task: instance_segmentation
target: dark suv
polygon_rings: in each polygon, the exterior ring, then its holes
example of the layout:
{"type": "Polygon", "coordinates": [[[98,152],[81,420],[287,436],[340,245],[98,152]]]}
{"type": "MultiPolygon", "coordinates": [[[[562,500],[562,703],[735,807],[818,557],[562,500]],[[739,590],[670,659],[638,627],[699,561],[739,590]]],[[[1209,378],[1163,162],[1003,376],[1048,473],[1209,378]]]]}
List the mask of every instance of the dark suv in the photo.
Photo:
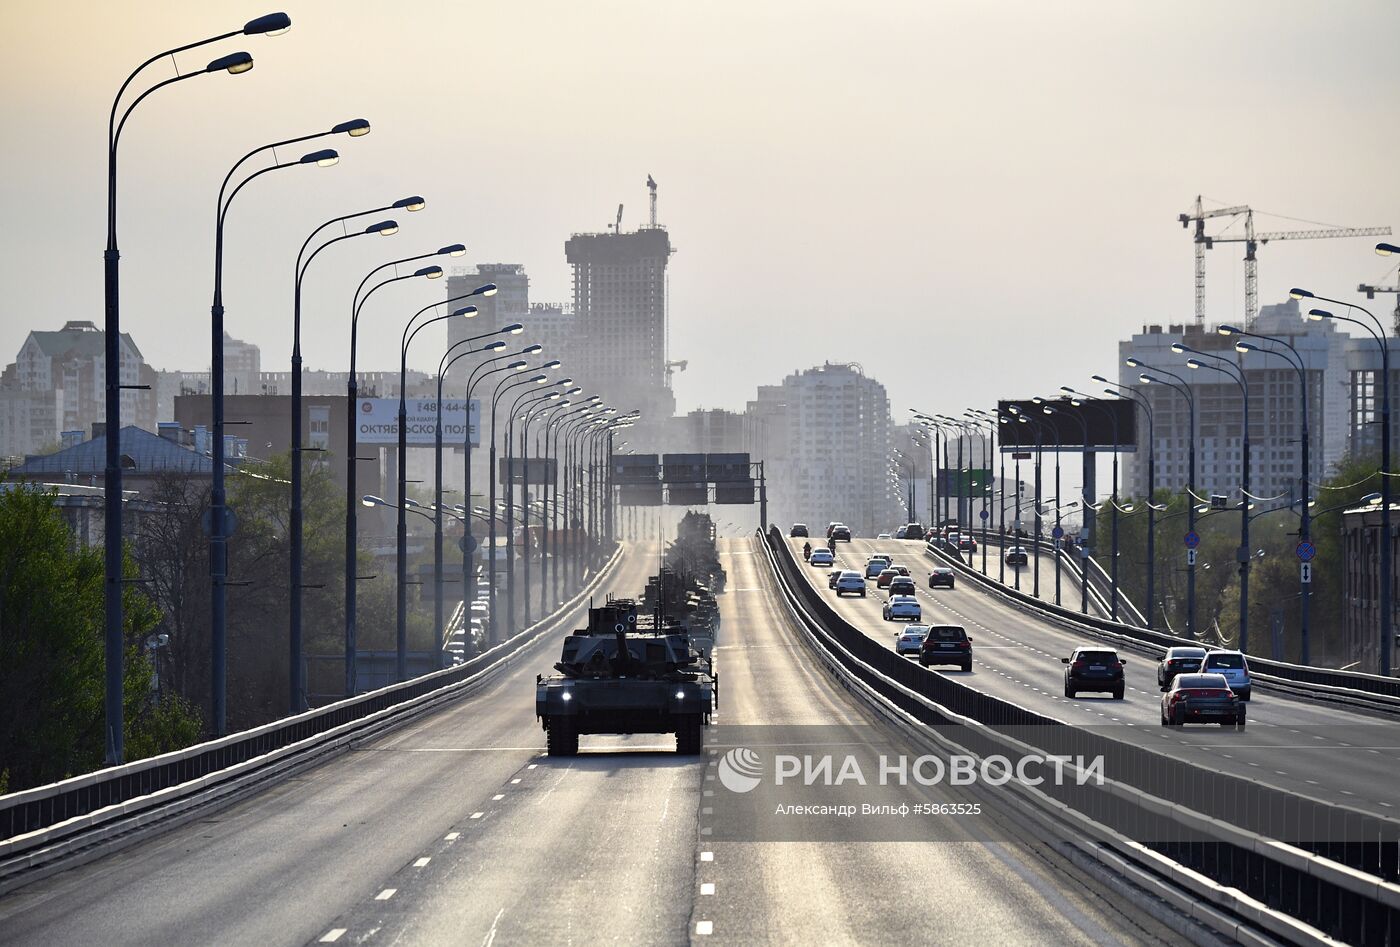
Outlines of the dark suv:
{"type": "Polygon", "coordinates": [[[804,538],[809,537],[809,530],[807,524],[798,523],[794,523],[790,529],[789,536],[793,538],[804,538]]]}
{"type": "Polygon", "coordinates": [[[1203,647],[1175,647],[1168,649],[1158,666],[1157,680],[1160,691],[1165,692],[1171,688],[1175,677],[1179,674],[1198,671],[1207,651],[1203,647]]]}
{"type": "Polygon", "coordinates": [[[838,541],[851,542],[851,532],[849,528],[843,525],[838,525],[832,529],[829,537],[833,542],[838,541]]]}
{"type": "Polygon", "coordinates": [[[925,531],[922,525],[916,522],[911,522],[902,527],[904,533],[900,538],[915,540],[923,540],[925,537],[925,531]]]}
{"type": "Polygon", "coordinates": [[[897,576],[891,579],[888,588],[888,592],[891,597],[898,595],[916,595],[916,589],[914,581],[911,577],[903,576],[897,576]]]}
{"type": "Polygon", "coordinates": [[[931,625],[920,650],[919,661],[922,666],[927,667],[934,665],[957,665],[964,671],[970,671],[972,662],[972,640],[961,626],[943,625],[931,625]]]}
{"type": "Polygon", "coordinates": [[[1066,666],[1064,677],[1064,697],[1073,699],[1082,691],[1101,692],[1111,692],[1114,699],[1121,700],[1124,695],[1125,681],[1124,668],[1125,662],[1120,659],[1115,650],[1103,648],[1077,648],[1070,657],[1061,659],[1066,666]]]}

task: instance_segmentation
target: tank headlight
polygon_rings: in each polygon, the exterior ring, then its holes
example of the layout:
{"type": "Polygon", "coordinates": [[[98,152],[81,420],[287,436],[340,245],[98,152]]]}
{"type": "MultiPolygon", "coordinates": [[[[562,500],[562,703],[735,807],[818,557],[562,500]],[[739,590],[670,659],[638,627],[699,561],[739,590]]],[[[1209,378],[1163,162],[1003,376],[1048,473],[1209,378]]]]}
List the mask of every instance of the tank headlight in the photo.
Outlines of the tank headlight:
{"type": "Polygon", "coordinates": [[[684,693],[682,690],[678,690],[675,695],[677,699],[684,699],[684,693]]]}
{"type": "Polygon", "coordinates": [[[561,697],[562,701],[569,701],[572,699],[571,692],[567,691],[563,691],[561,697]]]}

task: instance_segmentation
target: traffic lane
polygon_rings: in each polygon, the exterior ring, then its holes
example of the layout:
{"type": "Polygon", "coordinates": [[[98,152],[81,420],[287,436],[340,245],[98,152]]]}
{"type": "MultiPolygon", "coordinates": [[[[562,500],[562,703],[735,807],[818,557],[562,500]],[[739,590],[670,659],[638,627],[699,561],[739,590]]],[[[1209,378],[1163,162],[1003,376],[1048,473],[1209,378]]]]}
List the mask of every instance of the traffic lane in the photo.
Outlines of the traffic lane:
{"type": "MultiPolygon", "coordinates": [[[[1038,843],[1004,841],[1005,833],[987,833],[975,819],[950,818],[918,830],[923,841],[791,841],[760,843],[721,838],[725,827],[705,820],[714,796],[702,794],[701,825],[712,829],[710,846],[702,843],[696,878],[698,895],[692,931],[723,943],[951,943],[975,938],[1030,943],[1155,943],[1172,939],[1149,922],[1118,912],[1131,909],[1120,896],[1104,896],[1072,866],[1038,843]]],[[[907,744],[820,670],[792,624],[767,565],[746,542],[734,541],[723,546],[722,560],[729,573],[729,590],[721,599],[726,641],[715,649],[723,678],[722,723],[747,726],[770,725],[777,719],[832,727],[831,741],[869,742],[872,727],[885,736],[887,752],[919,756],[927,750],[907,744]]],[[[850,792],[831,797],[832,804],[887,804],[966,801],[951,788],[936,786],[850,792]]],[[[729,792],[707,779],[704,794],[729,792]]]]}
{"type": "Polygon", "coordinates": [[[584,735],[578,757],[558,758],[538,755],[497,786],[490,799],[462,817],[393,874],[361,893],[358,905],[328,924],[319,937],[335,937],[339,943],[566,943],[570,942],[677,943],[686,939],[691,910],[702,759],[676,756],[671,735],[640,735],[629,738],[584,735]]]}
{"type": "MultiPolygon", "coordinates": [[[[1121,726],[1134,728],[1133,742],[1199,764],[1205,756],[1213,767],[1317,798],[1336,800],[1379,815],[1394,816],[1400,805],[1393,774],[1400,763],[1400,744],[1383,721],[1305,701],[1281,699],[1271,693],[1250,702],[1248,735],[1211,726],[1164,729],[1160,727],[1160,694],[1155,685],[1155,660],[1136,652],[1124,651],[1128,666],[1124,700],[1118,701],[1105,694],[1085,694],[1070,700],[1063,696],[1063,664],[1059,661],[1077,646],[1100,643],[1038,620],[994,598],[971,583],[961,582],[955,591],[927,589],[925,574],[922,588],[916,581],[926,620],[963,625],[974,638],[972,674],[946,670],[971,687],[1067,722],[1087,726],[1121,726]]],[[[865,600],[845,598],[857,620],[853,622],[871,637],[892,647],[898,629],[879,617],[885,594],[872,591],[865,600]]],[[[908,545],[857,541],[844,561],[865,560],[871,552],[888,552],[914,572],[915,564],[904,552],[908,545]]]]}
{"type": "MultiPolygon", "coordinates": [[[[484,808],[499,785],[538,754],[544,741],[533,711],[534,675],[547,671],[557,657],[558,639],[550,635],[523,653],[520,660],[475,694],[232,805],[96,861],[33,883],[0,899],[0,938],[10,943],[300,943],[323,934],[327,922],[357,904],[363,893],[450,830],[464,815],[484,808]]],[[[638,594],[655,562],[655,543],[627,553],[607,589],[623,595],[638,594]]]]}

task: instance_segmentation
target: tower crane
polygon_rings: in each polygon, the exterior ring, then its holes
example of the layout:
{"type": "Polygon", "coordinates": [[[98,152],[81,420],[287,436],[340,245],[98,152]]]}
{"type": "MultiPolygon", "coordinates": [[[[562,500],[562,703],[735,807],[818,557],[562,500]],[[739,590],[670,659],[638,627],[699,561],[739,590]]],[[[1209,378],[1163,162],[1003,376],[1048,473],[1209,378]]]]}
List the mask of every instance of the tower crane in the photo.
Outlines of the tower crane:
{"type": "Polygon", "coordinates": [[[647,186],[649,190],[650,210],[650,226],[653,230],[657,228],[657,185],[652,176],[648,173],[647,180],[647,186]]]}
{"type": "Polygon", "coordinates": [[[1333,228],[1262,233],[1254,233],[1253,210],[1245,208],[1245,234],[1241,236],[1224,237],[1220,236],[1209,238],[1209,244],[1225,242],[1241,242],[1245,244],[1245,305],[1244,324],[1246,329],[1252,328],[1258,312],[1257,285],[1257,249],[1260,245],[1275,240],[1317,239],[1390,235],[1391,227],[1333,228]]]}
{"type": "Polygon", "coordinates": [[[1357,291],[1365,294],[1368,300],[1373,300],[1378,293],[1389,293],[1396,294],[1396,305],[1393,326],[1393,331],[1400,336],[1400,280],[1396,285],[1382,286],[1363,284],[1359,285],[1357,291]]]}
{"type": "Polygon", "coordinates": [[[1233,216],[1250,212],[1247,206],[1237,206],[1206,210],[1202,207],[1202,197],[1198,194],[1192,213],[1178,215],[1179,221],[1184,229],[1194,222],[1195,230],[1193,237],[1194,249],[1195,301],[1195,320],[1198,325],[1205,325],[1205,251],[1211,247],[1213,239],[1205,234],[1205,221],[1210,218],[1233,216]]]}

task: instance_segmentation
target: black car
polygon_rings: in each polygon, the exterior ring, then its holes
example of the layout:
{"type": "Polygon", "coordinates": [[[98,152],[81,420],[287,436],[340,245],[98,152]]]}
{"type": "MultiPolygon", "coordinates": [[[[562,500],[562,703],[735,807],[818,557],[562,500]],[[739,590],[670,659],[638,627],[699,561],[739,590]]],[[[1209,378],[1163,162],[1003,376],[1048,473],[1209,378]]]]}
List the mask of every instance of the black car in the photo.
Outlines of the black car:
{"type": "Polygon", "coordinates": [[[919,523],[915,522],[911,522],[902,527],[903,534],[902,538],[914,540],[921,540],[925,539],[925,531],[923,526],[919,523]]]}
{"type": "Polygon", "coordinates": [[[809,531],[806,524],[798,523],[794,523],[790,529],[789,536],[793,538],[804,538],[809,537],[809,531]]]}
{"type": "Polygon", "coordinates": [[[891,579],[888,589],[888,594],[892,597],[896,595],[916,595],[916,589],[914,581],[909,577],[903,576],[899,576],[891,579]]]}
{"type": "Polygon", "coordinates": [[[1244,729],[1246,721],[1246,704],[1234,693],[1223,675],[1210,673],[1186,673],[1177,676],[1169,692],[1163,695],[1161,706],[1161,725],[1166,726],[1181,726],[1189,722],[1212,723],[1244,729]]]}
{"type": "Polygon", "coordinates": [[[951,567],[945,566],[937,566],[932,569],[928,575],[928,587],[933,588],[943,586],[951,589],[955,587],[955,572],[951,567]]]}
{"type": "Polygon", "coordinates": [[[1080,691],[1110,692],[1114,699],[1120,700],[1124,697],[1125,682],[1124,663],[1113,649],[1099,648],[1077,648],[1070,657],[1061,659],[1066,666],[1064,680],[1064,694],[1066,698],[1075,698],[1080,691]]]}
{"type": "Polygon", "coordinates": [[[849,528],[843,525],[837,525],[832,531],[829,538],[833,541],[838,541],[851,542],[851,532],[849,528]]]}
{"type": "Polygon", "coordinates": [[[920,650],[919,661],[922,666],[927,667],[934,665],[958,665],[962,671],[970,671],[972,662],[972,640],[961,626],[945,625],[931,625],[920,650]]]}
{"type": "Polygon", "coordinates": [[[1174,678],[1179,674],[1198,671],[1206,653],[1205,649],[1200,647],[1175,647],[1168,649],[1158,666],[1157,679],[1159,690],[1165,692],[1171,688],[1174,678]]]}
{"type": "Polygon", "coordinates": [[[844,570],[840,569],[834,569],[829,574],[829,580],[828,578],[829,588],[836,589],[837,581],[844,570]]]}

